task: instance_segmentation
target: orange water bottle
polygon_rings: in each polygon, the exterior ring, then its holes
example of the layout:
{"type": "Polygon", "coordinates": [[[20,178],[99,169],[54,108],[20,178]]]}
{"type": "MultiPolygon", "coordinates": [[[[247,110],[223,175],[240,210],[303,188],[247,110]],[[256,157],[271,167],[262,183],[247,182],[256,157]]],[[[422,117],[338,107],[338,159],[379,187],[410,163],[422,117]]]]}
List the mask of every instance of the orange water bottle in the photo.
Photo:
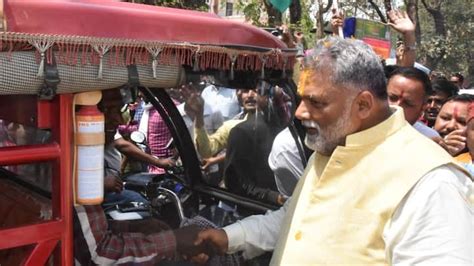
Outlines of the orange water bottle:
{"type": "Polygon", "coordinates": [[[75,127],[75,142],[77,154],[75,193],[75,200],[76,204],[89,205],[96,205],[102,203],[104,196],[104,153],[105,135],[104,131],[105,123],[104,116],[99,110],[96,105],[79,105],[79,109],[75,115],[76,126],[75,127]]]}

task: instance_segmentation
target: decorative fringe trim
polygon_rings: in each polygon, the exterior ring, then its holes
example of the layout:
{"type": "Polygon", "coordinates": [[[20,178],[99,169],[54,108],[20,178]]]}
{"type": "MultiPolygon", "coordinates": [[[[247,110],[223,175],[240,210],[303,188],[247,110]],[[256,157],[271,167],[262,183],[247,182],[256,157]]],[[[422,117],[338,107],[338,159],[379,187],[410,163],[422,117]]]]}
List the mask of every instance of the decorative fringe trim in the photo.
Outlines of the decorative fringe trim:
{"type": "Polygon", "coordinates": [[[44,40],[33,40],[28,42],[35,47],[40,54],[40,61],[37,76],[38,78],[42,78],[44,75],[44,66],[45,62],[46,52],[54,43],[52,41],[44,40]]]}
{"type": "Polygon", "coordinates": [[[197,72],[198,71],[200,70],[199,62],[200,56],[200,52],[201,48],[199,45],[198,47],[194,54],[193,71],[197,72]]]}
{"type": "Polygon", "coordinates": [[[268,59],[269,58],[265,55],[262,55],[258,57],[260,58],[262,64],[261,67],[261,78],[264,79],[265,75],[264,69],[265,71],[265,65],[268,59]]]}
{"type": "Polygon", "coordinates": [[[39,54],[39,61],[38,78],[43,76],[45,59],[49,61],[51,56],[48,50],[54,50],[58,58],[58,64],[77,65],[93,64],[99,66],[97,78],[103,79],[104,55],[112,50],[113,55],[108,57],[108,64],[113,65],[124,65],[137,64],[148,65],[151,59],[152,70],[154,79],[158,75],[156,67],[160,64],[180,64],[192,66],[195,71],[210,69],[230,70],[231,79],[234,75],[234,71],[254,70],[261,70],[261,75],[265,76],[265,69],[291,69],[297,52],[296,48],[283,50],[270,48],[257,48],[247,47],[231,48],[209,45],[199,45],[187,43],[168,43],[152,41],[141,41],[129,39],[98,38],[79,36],[53,35],[6,32],[0,32],[0,51],[8,52],[10,57],[12,52],[30,50],[36,48],[39,54]]]}
{"type": "Polygon", "coordinates": [[[282,74],[282,78],[286,78],[287,74],[286,76],[286,65],[287,67],[288,57],[286,56],[282,56],[283,60],[282,74]]]}
{"type": "Polygon", "coordinates": [[[96,45],[92,45],[92,47],[97,53],[99,57],[99,68],[97,78],[99,79],[103,79],[103,58],[104,56],[108,51],[112,47],[104,44],[98,44],[96,45]]]}
{"type": "Polygon", "coordinates": [[[236,60],[238,56],[238,54],[234,53],[230,54],[228,54],[229,57],[231,61],[230,74],[230,80],[233,80],[234,78],[234,68],[236,60]]]}
{"type": "Polygon", "coordinates": [[[151,47],[146,47],[147,51],[151,54],[152,58],[152,66],[153,78],[156,79],[157,77],[157,76],[158,56],[162,50],[164,48],[157,46],[149,46],[151,47]]]}

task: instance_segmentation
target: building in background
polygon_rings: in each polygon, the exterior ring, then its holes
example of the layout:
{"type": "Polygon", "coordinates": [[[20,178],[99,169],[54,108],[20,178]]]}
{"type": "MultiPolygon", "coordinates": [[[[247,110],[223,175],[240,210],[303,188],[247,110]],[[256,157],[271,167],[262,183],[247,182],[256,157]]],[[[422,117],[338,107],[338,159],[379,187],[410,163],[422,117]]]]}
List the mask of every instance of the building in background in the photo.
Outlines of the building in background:
{"type": "Polygon", "coordinates": [[[206,0],[210,8],[209,7],[209,12],[215,13],[216,14],[226,19],[229,19],[235,21],[246,22],[244,14],[240,11],[237,11],[236,6],[236,0],[206,0]]]}

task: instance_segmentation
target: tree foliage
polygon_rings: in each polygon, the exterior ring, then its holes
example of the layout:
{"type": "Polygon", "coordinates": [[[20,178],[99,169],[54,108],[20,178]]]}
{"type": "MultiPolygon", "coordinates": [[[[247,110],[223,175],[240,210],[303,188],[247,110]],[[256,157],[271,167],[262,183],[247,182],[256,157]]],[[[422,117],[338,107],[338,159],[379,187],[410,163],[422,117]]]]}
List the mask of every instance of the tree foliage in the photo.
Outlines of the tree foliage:
{"type": "MultiPolygon", "coordinates": [[[[440,70],[448,74],[455,72],[462,72],[474,79],[474,30],[474,10],[472,6],[472,0],[404,0],[404,8],[408,11],[410,18],[417,23],[416,33],[418,48],[417,53],[418,61],[423,63],[432,69],[440,70]]],[[[303,32],[308,44],[314,43],[315,35],[309,32],[316,26],[321,31],[323,27],[322,19],[329,21],[331,0],[293,0],[290,6],[290,12],[288,17],[284,16],[271,6],[268,0],[234,0],[235,9],[241,11],[249,22],[259,27],[274,27],[285,23],[295,30],[303,32]]],[[[346,17],[355,16],[383,22],[386,20],[386,11],[391,8],[390,4],[397,1],[383,0],[345,0],[339,2],[339,6],[344,12],[346,17]]],[[[127,0],[131,2],[136,2],[164,6],[200,10],[209,10],[205,0],[127,0]]]]}
{"type": "Polygon", "coordinates": [[[419,55],[420,59],[425,62],[434,69],[439,70],[447,74],[455,72],[462,72],[470,76],[471,80],[474,78],[474,53],[472,50],[474,43],[474,13],[471,0],[454,0],[450,1],[425,1],[428,2],[444,2],[439,5],[434,7],[442,14],[443,20],[437,20],[433,17],[433,13],[425,8],[420,10],[421,30],[422,30],[421,47],[419,55]],[[439,25],[439,23],[444,23],[444,25],[439,25]]]}

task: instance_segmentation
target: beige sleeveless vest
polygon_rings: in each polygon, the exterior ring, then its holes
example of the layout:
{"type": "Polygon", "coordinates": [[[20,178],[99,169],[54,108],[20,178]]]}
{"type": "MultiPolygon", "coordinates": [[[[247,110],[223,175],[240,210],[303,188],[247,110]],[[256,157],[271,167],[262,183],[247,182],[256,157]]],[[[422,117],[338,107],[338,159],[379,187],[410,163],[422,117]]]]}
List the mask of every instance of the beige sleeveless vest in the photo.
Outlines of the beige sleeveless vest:
{"type": "Polygon", "coordinates": [[[367,130],[348,136],[346,146],[337,148],[330,158],[317,154],[311,158],[311,163],[307,168],[294,193],[272,261],[271,265],[378,265],[389,264],[390,259],[385,253],[385,246],[382,237],[383,230],[399,203],[420,178],[432,169],[452,161],[452,157],[431,140],[420,134],[405,121],[402,110],[398,108],[391,117],[380,124],[367,130]]]}

